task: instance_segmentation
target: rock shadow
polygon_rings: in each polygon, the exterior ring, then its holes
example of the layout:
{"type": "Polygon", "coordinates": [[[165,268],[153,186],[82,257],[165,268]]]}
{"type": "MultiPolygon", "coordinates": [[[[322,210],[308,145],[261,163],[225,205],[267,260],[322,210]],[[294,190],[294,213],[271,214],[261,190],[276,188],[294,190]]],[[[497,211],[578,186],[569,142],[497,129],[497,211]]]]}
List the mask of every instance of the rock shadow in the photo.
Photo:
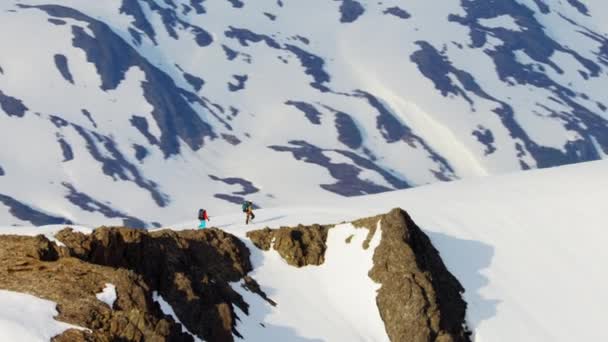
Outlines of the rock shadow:
{"type": "Polygon", "coordinates": [[[488,278],[481,271],[490,267],[495,252],[493,246],[478,241],[462,239],[440,233],[429,231],[425,229],[425,234],[427,234],[435,247],[439,252],[442,259],[448,269],[458,280],[465,289],[463,297],[467,304],[467,312],[466,317],[467,323],[474,335],[476,327],[483,321],[495,316],[497,312],[497,306],[501,301],[497,299],[488,298],[482,295],[481,291],[489,282],[488,278]]]}

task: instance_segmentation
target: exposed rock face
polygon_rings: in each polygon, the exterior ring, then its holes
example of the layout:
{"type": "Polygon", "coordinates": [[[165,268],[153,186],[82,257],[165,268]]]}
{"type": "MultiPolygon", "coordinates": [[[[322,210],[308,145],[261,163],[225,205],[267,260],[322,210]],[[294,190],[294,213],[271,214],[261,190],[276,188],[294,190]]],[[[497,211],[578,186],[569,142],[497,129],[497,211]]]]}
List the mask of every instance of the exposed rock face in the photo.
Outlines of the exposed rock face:
{"type": "MultiPolygon", "coordinates": [[[[192,336],[182,332],[182,326],[163,313],[151,294],[156,291],[171,305],[182,323],[192,332],[208,341],[232,341],[237,336],[235,306],[247,314],[250,307],[228,283],[240,281],[246,289],[260,296],[272,305],[277,305],[248,274],[252,269],[249,258],[250,252],[239,239],[218,229],[179,231],[164,230],[151,232],[116,227],[112,228],[102,227],[87,235],[66,228],[55,235],[65,246],[60,247],[43,236],[0,236],[0,288],[28,293],[57,302],[58,319],[90,330],[69,330],[52,339],[57,342],[71,341],[193,341],[192,336]],[[108,282],[116,286],[117,298],[112,307],[96,298],[108,282]]],[[[429,238],[419,229],[406,212],[396,208],[387,214],[353,221],[355,227],[366,228],[370,231],[361,248],[368,248],[373,235],[381,233],[381,238],[373,253],[373,266],[369,273],[370,278],[381,285],[376,298],[379,312],[391,341],[426,342],[469,342],[470,337],[465,324],[466,305],[461,296],[464,290],[456,278],[449,273],[429,238]]],[[[264,229],[250,232],[246,235],[260,248],[266,250],[274,249],[291,265],[298,267],[323,264],[328,232],[333,226],[299,226],[294,228],[264,229]]]]}
{"type": "MultiPolygon", "coordinates": [[[[152,298],[152,292],[157,291],[171,305],[183,324],[192,332],[209,341],[233,341],[235,321],[234,304],[248,313],[248,305],[227,283],[241,280],[251,269],[248,249],[236,237],[216,229],[177,232],[167,230],[152,232],[122,228],[101,228],[88,235],[65,229],[56,235],[67,247],[60,247],[42,237],[0,236],[0,259],[5,267],[0,269],[0,288],[29,293],[58,302],[59,320],[88,328],[90,332],[71,330],[53,339],[57,341],[193,341],[192,337],[181,332],[181,327],[170,318],[165,316],[152,298]],[[112,308],[97,299],[95,294],[100,292],[107,282],[116,285],[117,299],[112,308]]],[[[247,283],[253,288],[258,285],[248,276],[247,283]]]]}
{"type": "MultiPolygon", "coordinates": [[[[382,285],[378,292],[377,303],[389,337],[392,341],[431,342],[452,342],[471,341],[465,322],[466,304],[462,298],[463,288],[456,278],[448,271],[430,240],[404,210],[394,209],[389,213],[378,217],[381,223],[381,240],[374,252],[373,260],[374,265],[369,274],[370,278],[382,285]]],[[[375,223],[367,228],[376,229],[375,223]]]]}
{"type": "Polygon", "coordinates": [[[288,264],[299,267],[310,265],[321,265],[324,261],[324,256],[326,248],[326,242],[329,226],[322,226],[318,225],[306,226],[300,225],[294,228],[284,227],[274,230],[267,228],[248,232],[247,235],[256,246],[263,250],[268,250],[272,247],[285,259],[288,264]]]}
{"type": "Polygon", "coordinates": [[[157,304],[152,301],[150,289],[141,276],[124,269],[116,269],[88,263],[74,258],[66,257],[49,260],[49,256],[62,254],[68,250],[59,248],[44,237],[2,236],[0,240],[0,288],[20,292],[29,293],[58,303],[58,320],[89,328],[89,332],[71,329],[53,339],[57,341],[193,341],[190,336],[182,333],[180,327],[173,321],[164,317],[157,304]],[[101,292],[106,283],[115,284],[117,293],[117,299],[112,308],[97,299],[94,294],[101,292]]]}
{"type": "MultiPolygon", "coordinates": [[[[465,342],[471,339],[465,323],[466,304],[461,295],[464,289],[455,277],[448,271],[430,240],[403,210],[395,209],[387,214],[353,221],[354,226],[369,229],[369,234],[362,247],[366,249],[375,233],[382,233],[380,243],[376,248],[373,255],[374,266],[369,272],[370,278],[381,285],[376,299],[379,311],[390,339],[396,342],[465,342]]],[[[306,265],[319,265],[323,263],[328,231],[332,226],[316,226],[307,227],[301,226],[295,228],[266,229],[249,232],[248,236],[257,247],[266,250],[273,248],[291,265],[300,267],[306,265]]]]}

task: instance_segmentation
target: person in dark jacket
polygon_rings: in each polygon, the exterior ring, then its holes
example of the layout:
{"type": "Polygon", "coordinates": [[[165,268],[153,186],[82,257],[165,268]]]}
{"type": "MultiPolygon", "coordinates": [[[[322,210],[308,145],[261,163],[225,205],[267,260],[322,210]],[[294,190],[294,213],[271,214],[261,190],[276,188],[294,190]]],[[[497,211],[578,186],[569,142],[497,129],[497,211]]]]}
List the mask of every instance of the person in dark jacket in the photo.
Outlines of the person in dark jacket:
{"type": "Polygon", "coordinates": [[[242,209],[245,214],[246,212],[246,224],[249,224],[255,217],[254,213],[253,212],[253,203],[250,201],[245,201],[242,206],[242,209]]]}

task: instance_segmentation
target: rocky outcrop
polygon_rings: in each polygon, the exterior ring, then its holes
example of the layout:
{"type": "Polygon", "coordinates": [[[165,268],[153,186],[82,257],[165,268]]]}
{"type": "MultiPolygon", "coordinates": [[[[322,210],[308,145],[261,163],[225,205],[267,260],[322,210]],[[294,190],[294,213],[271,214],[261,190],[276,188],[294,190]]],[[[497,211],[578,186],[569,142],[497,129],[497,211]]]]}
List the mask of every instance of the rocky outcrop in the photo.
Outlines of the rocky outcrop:
{"type": "Polygon", "coordinates": [[[306,226],[300,225],[294,228],[284,227],[275,230],[267,228],[261,230],[251,231],[246,234],[258,249],[268,250],[272,247],[284,258],[287,263],[293,266],[300,267],[308,265],[321,265],[324,261],[324,257],[326,246],[327,233],[330,226],[322,226],[318,225],[306,226]]]}
{"type": "MultiPolygon", "coordinates": [[[[238,238],[217,229],[209,229],[202,231],[174,231],[166,230],[150,232],[125,228],[98,228],[89,236],[66,228],[55,236],[66,246],[61,248],[44,237],[0,236],[0,261],[7,267],[0,268],[0,288],[31,293],[58,303],[59,320],[88,328],[90,331],[69,330],[53,339],[57,341],[193,341],[192,337],[184,333],[179,325],[161,312],[158,304],[153,301],[152,294],[155,290],[171,305],[183,324],[193,333],[209,341],[233,341],[233,334],[240,336],[235,329],[236,316],[233,305],[248,313],[248,306],[229,284],[243,278],[251,269],[248,250],[238,238]],[[97,299],[94,294],[101,292],[106,283],[115,284],[118,297],[112,308],[97,299]]],[[[248,288],[261,290],[252,278],[248,277],[245,282],[248,288]]]]}
{"type": "Polygon", "coordinates": [[[0,240],[0,288],[34,295],[57,302],[58,320],[90,329],[89,331],[69,330],[63,334],[55,337],[55,341],[192,341],[191,336],[181,333],[181,327],[163,315],[158,306],[152,301],[151,290],[142,277],[125,269],[117,269],[91,264],[75,258],[65,257],[68,251],[58,247],[44,237],[2,236],[0,240]],[[95,295],[102,291],[106,283],[115,284],[118,298],[112,307],[98,300],[95,295]]]}
{"type": "Polygon", "coordinates": [[[470,341],[470,336],[465,323],[466,304],[461,295],[464,289],[456,278],[447,270],[438,252],[433,246],[430,240],[405,211],[394,208],[390,213],[365,221],[354,222],[358,224],[366,224],[369,229],[376,229],[376,224],[380,220],[381,240],[374,252],[373,259],[374,266],[369,273],[370,278],[381,285],[377,295],[376,301],[388,335],[391,341],[433,342],[459,342],[470,341]]]}
{"type": "MultiPolygon", "coordinates": [[[[396,342],[465,342],[471,339],[465,323],[466,304],[462,298],[463,288],[456,278],[448,271],[430,240],[404,210],[395,209],[387,214],[362,219],[352,222],[355,227],[368,229],[369,233],[361,248],[367,249],[374,234],[381,233],[381,239],[373,254],[373,266],[369,273],[370,278],[381,285],[376,298],[377,304],[389,338],[396,342]]],[[[319,265],[323,263],[328,231],[332,226],[316,226],[307,227],[301,226],[294,228],[266,229],[249,232],[248,236],[257,247],[266,250],[274,249],[291,265],[300,267],[306,265],[319,265]]],[[[349,239],[344,243],[350,243],[349,239]]]]}
{"type": "MultiPolygon", "coordinates": [[[[166,300],[189,331],[208,341],[232,341],[241,334],[234,328],[238,319],[235,313],[237,307],[248,315],[249,306],[230,284],[239,281],[244,288],[258,295],[272,305],[277,305],[248,273],[252,270],[250,252],[242,241],[232,235],[217,229],[175,231],[169,230],[147,231],[116,227],[102,227],[87,235],[66,228],[55,235],[62,247],[42,236],[0,236],[0,288],[32,294],[58,303],[59,320],[83,327],[88,330],[71,329],[52,339],[57,342],[70,341],[194,341],[173,318],[165,315],[153,297],[155,291],[166,300]],[[110,306],[95,297],[109,283],[115,285],[118,299],[110,306]]],[[[370,278],[380,284],[376,299],[379,312],[391,341],[426,342],[469,342],[470,337],[465,324],[466,305],[461,295],[464,290],[456,278],[450,274],[430,240],[403,210],[395,209],[387,214],[351,222],[356,227],[370,230],[361,248],[369,248],[373,237],[381,234],[379,243],[374,245],[372,269],[368,273],[370,278]]],[[[292,228],[264,229],[246,234],[256,246],[264,250],[274,249],[290,264],[297,267],[320,265],[324,263],[327,237],[332,226],[300,226],[292,228]]]]}

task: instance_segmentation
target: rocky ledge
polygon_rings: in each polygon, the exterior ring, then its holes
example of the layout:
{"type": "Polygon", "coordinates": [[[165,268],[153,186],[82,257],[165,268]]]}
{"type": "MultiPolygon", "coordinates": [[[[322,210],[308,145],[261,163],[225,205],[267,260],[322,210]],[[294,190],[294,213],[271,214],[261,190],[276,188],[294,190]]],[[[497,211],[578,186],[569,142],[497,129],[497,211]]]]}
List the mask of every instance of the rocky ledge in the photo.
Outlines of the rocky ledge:
{"type": "MultiPolygon", "coordinates": [[[[234,341],[235,337],[242,337],[235,327],[238,319],[235,312],[236,306],[247,315],[250,307],[232,287],[231,283],[240,282],[250,291],[258,294],[272,305],[277,305],[248,274],[252,269],[249,249],[237,237],[217,229],[175,231],[163,230],[150,232],[119,227],[102,227],[87,235],[66,228],[55,235],[60,245],[40,235],[35,237],[7,235],[0,236],[0,289],[27,293],[56,302],[59,315],[55,318],[87,329],[83,330],[69,329],[52,341],[194,341],[192,333],[208,341],[234,341]],[[112,307],[96,298],[108,282],[116,287],[117,298],[112,307]],[[154,296],[155,292],[171,305],[181,324],[163,313],[154,296]]],[[[373,254],[373,267],[369,272],[370,278],[381,285],[376,301],[390,341],[421,341],[450,342],[471,341],[465,323],[466,304],[461,295],[464,290],[456,278],[449,273],[429,239],[403,210],[396,209],[387,214],[352,222],[357,227],[370,230],[362,248],[368,248],[371,237],[380,229],[381,239],[373,254]]],[[[257,247],[264,250],[275,249],[291,266],[300,267],[323,264],[328,233],[333,226],[314,225],[252,231],[247,235],[257,247]]]]}
{"type": "MultiPolygon", "coordinates": [[[[394,209],[387,214],[363,219],[352,222],[355,227],[368,229],[369,233],[362,247],[367,249],[374,234],[380,229],[381,239],[373,254],[373,267],[368,274],[370,278],[381,285],[376,301],[388,335],[391,341],[425,342],[461,342],[470,341],[470,333],[465,323],[466,303],[462,298],[463,288],[459,282],[447,269],[427,235],[416,225],[407,212],[400,209],[394,209]]],[[[319,265],[323,263],[327,235],[332,226],[314,226],[283,227],[279,229],[266,229],[251,231],[247,235],[258,248],[265,250],[275,249],[288,264],[299,267],[307,265],[319,265]]]]}

